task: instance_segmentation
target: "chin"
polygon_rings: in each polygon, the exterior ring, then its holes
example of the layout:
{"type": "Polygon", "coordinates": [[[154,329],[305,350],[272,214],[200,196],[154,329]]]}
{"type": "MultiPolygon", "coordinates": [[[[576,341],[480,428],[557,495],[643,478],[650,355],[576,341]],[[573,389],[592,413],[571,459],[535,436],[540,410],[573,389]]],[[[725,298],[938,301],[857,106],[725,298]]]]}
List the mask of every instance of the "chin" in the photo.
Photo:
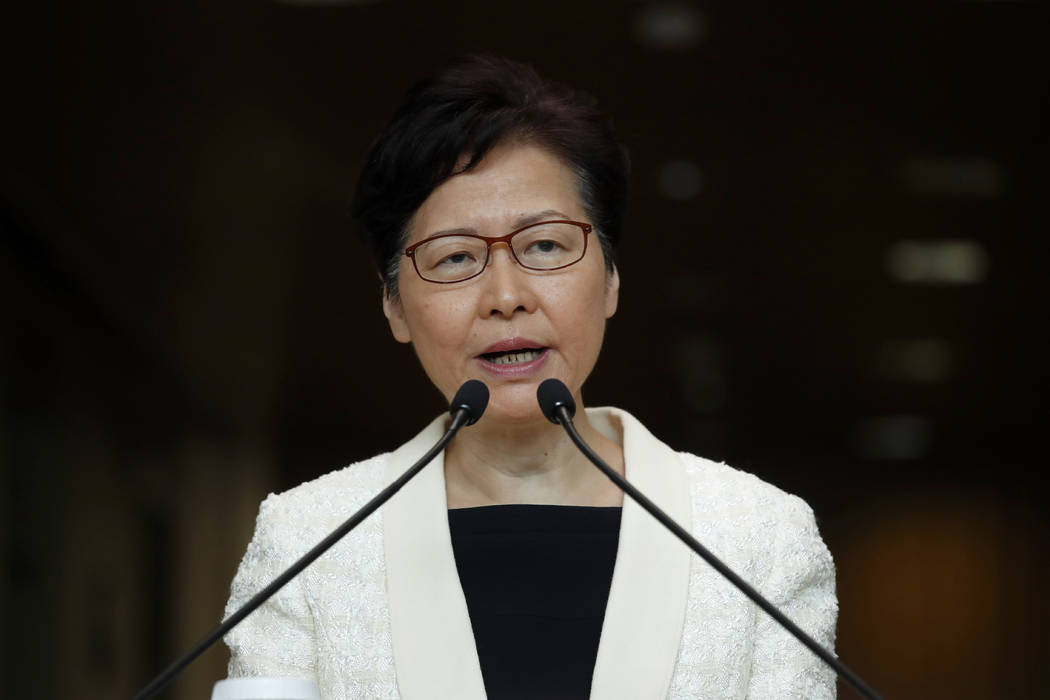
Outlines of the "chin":
{"type": "Polygon", "coordinates": [[[536,397],[537,382],[528,382],[500,386],[491,388],[490,400],[483,419],[513,425],[519,425],[531,423],[538,421],[547,421],[540,410],[536,397]]]}

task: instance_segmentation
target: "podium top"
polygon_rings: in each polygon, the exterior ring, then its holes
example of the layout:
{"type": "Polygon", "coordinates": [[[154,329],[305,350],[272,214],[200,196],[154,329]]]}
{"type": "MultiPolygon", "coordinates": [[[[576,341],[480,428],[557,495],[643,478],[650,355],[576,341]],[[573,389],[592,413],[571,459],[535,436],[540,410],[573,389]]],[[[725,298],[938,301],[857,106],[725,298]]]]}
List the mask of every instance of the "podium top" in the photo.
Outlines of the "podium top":
{"type": "Polygon", "coordinates": [[[213,688],[211,700],[321,700],[318,686],[312,680],[293,678],[235,678],[218,681],[213,688]]]}

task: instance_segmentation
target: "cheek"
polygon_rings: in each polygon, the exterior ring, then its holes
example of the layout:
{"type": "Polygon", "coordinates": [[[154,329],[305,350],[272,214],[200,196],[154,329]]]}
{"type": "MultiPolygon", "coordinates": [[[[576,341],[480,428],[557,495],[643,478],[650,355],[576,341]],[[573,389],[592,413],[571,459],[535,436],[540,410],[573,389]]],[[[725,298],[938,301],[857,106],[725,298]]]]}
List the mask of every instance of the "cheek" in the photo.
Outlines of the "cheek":
{"type": "Polygon", "coordinates": [[[472,314],[472,307],[466,302],[453,298],[427,300],[411,306],[406,312],[406,319],[416,343],[417,352],[429,353],[461,347],[469,330],[472,314]]]}
{"type": "Polygon", "coordinates": [[[549,309],[564,338],[581,350],[590,346],[600,347],[604,333],[606,307],[604,277],[589,277],[574,283],[567,281],[551,291],[549,309]]]}

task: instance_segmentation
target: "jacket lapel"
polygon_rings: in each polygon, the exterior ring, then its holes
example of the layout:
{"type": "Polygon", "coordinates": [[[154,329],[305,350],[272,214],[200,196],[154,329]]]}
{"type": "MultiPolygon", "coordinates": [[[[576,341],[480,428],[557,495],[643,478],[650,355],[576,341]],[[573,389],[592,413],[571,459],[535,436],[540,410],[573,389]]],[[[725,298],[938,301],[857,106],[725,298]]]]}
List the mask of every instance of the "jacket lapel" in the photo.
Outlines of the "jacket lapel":
{"type": "MultiPolygon", "coordinates": [[[[452,698],[472,700],[486,697],[467,606],[456,569],[448,523],[443,454],[439,455],[382,509],[388,595],[395,666],[400,695],[405,698],[452,698]]],[[[687,605],[690,550],[630,498],[625,496],[617,556],[592,683],[592,698],[661,698],[667,695],[679,648],[687,605]]],[[[627,478],[686,529],[691,531],[691,505],[688,481],[678,456],[626,412],[605,408],[587,410],[590,421],[601,433],[623,445],[627,478]]],[[[441,437],[448,419],[442,416],[391,455],[386,470],[386,483],[393,481],[441,437]]]]}
{"type": "MultiPolygon", "coordinates": [[[[630,498],[624,496],[618,551],[592,682],[591,697],[606,700],[610,698],[663,698],[667,696],[681,640],[688,597],[690,550],[630,498]]],[[[611,439],[619,441],[622,436],[627,479],[686,529],[691,531],[691,502],[688,480],[677,454],[653,436],[641,423],[625,412],[614,409],[588,409],[588,415],[594,427],[611,439]]]]}
{"type": "MultiPolygon", "coordinates": [[[[386,504],[383,510],[383,532],[394,661],[400,696],[409,699],[482,699],[486,697],[468,610],[456,567],[448,523],[442,453],[386,504]]],[[[437,419],[412,440],[390,455],[385,480],[390,483],[405,471],[442,436],[448,419],[444,416],[437,419]]]]}

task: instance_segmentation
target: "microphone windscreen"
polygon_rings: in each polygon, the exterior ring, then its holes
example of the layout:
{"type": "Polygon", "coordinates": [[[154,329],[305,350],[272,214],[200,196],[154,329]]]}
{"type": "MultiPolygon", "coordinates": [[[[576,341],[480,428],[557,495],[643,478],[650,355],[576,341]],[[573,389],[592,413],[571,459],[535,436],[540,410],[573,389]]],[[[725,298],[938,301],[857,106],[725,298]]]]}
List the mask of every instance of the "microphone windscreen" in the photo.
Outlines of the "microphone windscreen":
{"type": "Polygon", "coordinates": [[[559,423],[557,413],[559,407],[564,406],[568,411],[570,419],[574,416],[576,411],[576,405],[570,391],[563,382],[555,378],[549,378],[541,383],[537,390],[537,400],[544,415],[553,423],[559,423]]]}
{"type": "Polygon", "coordinates": [[[463,383],[456,393],[450,405],[450,413],[454,415],[461,409],[466,411],[469,417],[466,425],[472,425],[480,419],[486,408],[489,400],[489,391],[486,385],[478,380],[472,379],[463,383]]]}

